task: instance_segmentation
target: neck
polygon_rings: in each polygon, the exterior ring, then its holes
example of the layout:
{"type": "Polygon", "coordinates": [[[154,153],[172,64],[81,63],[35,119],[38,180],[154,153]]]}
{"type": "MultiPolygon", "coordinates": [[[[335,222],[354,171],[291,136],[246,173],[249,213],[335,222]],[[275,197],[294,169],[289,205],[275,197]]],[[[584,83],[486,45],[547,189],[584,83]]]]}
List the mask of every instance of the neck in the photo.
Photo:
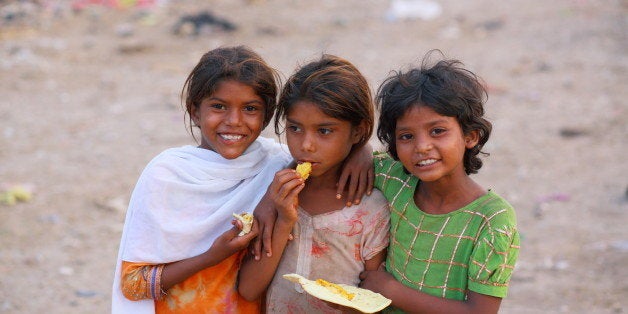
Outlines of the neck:
{"type": "Polygon", "coordinates": [[[340,177],[340,165],[337,165],[326,172],[318,176],[314,177],[315,176],[310,176],[306,185],[306,190],[308,187],[313,188],[331,188],[335,189],[338,181],[340,177]]]}
{"type": "Polygon", "coordinates": [[[486,193],[484,189],[467,175],[466,175],[454,184],[443,182],[425,182],[421,181],[415,192],[415,202],[419,208],[425,212],[432,214],[445,214],[456,210],[465,206],[486,193]]]}
{"type": "Polygon", "coordinates": [[[339,167],[336,169],[331,169],[324,174],[314,177],[309,178],[304,188],[299,195],[299,205],[307,212],[311,215],[316,215],[330,212],[344,208],[346,205],[344,199],[336,199],[337,182],[339,178],[339,167]]]}

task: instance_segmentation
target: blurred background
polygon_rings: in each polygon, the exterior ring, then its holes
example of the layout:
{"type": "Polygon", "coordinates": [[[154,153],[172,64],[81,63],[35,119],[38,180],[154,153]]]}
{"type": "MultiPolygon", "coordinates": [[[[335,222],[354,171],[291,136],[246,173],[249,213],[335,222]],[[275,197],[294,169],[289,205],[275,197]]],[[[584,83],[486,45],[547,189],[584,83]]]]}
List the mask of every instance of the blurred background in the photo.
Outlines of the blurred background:
{"type": "MultiPolygon", "coordinates": [[[[417,65],[429,49],[440,49],[446,57],[458,59],[484,79],[490,96],[485,109],[495,128],[485,150],[491,154],[475,179],[508,199],[516,207],[523,246],[507,297],[502,303],[502,313],[628,313],[628,191],[627,20],[628,4],[625,0],[514,0],[510,1],[398,0],[247,0],[128,0],[22,1],[0,0],[0,313],[108,313],[114,267],[128,199],[139,174],[150,159],[166,148],[195,143],[185,124],[179,96],[185,79],[204,52],[222,45],[247,45],[254,49],[287,78],[297,66],[328,52],[351,60],[369,80],[374,92],[390,71],[417,65]]],[[[377,148],[381,147],[375,137],[370,142],[377,148]]],[[[271,127],[263,134],[274,137],[271,127]]]]}

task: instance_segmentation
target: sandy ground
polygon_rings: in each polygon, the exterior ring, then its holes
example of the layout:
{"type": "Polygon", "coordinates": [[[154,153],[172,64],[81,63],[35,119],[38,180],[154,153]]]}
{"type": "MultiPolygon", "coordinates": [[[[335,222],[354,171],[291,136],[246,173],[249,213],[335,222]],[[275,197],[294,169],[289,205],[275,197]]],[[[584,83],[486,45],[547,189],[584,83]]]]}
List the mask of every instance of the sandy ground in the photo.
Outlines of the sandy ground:
{"type": "Polygon", "coordinates": [[[296,66],[325,52],[340,55],[354,62],[376,88],[390,71],[419,61],[427,50],[439,47],[448,57],[460,59],[487,82],[490,94],[486,109],[495,126],[487,148],[491,155],[475,179],[506,197],[516,207],[522,239],[522,251],[507,298],[502,303],[502,313],[628,313],[628,168],[627,48],[627,1],[560,1],[530,0],[495,1],[468,1],[438,0],[443,11],[432,19],[403,19],[387,13],[389,1],[346,0],[342,1],[262,0],[168,1],[144,10],[138,8],[116,9],[93,5],[73,13],[68,2],[39,1],[44,4],[3,0],[0,5],[0,183],[4,189],[20,184],[32,190],[33,199],[12,206],[0,205],[0,313],[108,313],[113,270],[129,195],[142,169],[150,159],[165,148],[194,143],[184,126],[179,94],[187,74],[206,50],[222,45],[247,44],[287,76],[296,66]],[[181,16],[208,10],[236,25],[234,32],[207,27],[194,37],[184,28],[178,36],[171,31],[181,16]]]}

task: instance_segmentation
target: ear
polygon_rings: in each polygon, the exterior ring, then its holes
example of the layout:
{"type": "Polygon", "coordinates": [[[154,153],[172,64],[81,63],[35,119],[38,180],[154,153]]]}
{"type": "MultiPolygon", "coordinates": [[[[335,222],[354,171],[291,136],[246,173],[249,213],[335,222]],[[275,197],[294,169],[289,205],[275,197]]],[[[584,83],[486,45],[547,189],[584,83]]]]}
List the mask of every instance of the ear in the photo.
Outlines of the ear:
{"type": "Polygon", "coordinates": [[[200,124],[200,115],[198,106],[197,106],[193,104],[191,107],[190,114],[190,116],[194,124],[194,126],[199,126],[200,124]]]}
{"type": "Polygon", "coordinates": [[[358,143],[362,140],[365,135],[366,131],[366,123],[367,122],[363,121],[357,126],[353,127],[352,133],[352,137],[351,139],[353,144],[357,144],[358,143]]]}
{"type": "Polygon", "coordinates": [[[464,135],[465,144],[465,148],[470,149],[474,147],[478,144],[479,140],[479,131],[477,130],[473,130],[468,133],[469,134],[464,135]]]}

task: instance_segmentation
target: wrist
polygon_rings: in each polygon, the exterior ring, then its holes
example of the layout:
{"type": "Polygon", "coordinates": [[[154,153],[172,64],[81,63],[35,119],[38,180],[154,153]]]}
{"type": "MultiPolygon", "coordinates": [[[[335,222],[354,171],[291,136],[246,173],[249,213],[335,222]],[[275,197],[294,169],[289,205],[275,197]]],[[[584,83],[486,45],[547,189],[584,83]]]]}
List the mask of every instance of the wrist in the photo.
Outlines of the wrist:
{"type": "Polygon", "coordinates": [[[296,218],[292,218],[279,216],[277,219],[275,226],[276,231],[281,232],[285,232],[289,233],[291,232],[293,227],[296,222],[296,218]]]}
{"type": "Polygon", "coordinates": [[[391,278],[390,280],[389,280],[383,285],[384,287],[382,295],[383,295],[390,299],[396,299],[396,297],[405,286],[396,280],[391,278]]]}

